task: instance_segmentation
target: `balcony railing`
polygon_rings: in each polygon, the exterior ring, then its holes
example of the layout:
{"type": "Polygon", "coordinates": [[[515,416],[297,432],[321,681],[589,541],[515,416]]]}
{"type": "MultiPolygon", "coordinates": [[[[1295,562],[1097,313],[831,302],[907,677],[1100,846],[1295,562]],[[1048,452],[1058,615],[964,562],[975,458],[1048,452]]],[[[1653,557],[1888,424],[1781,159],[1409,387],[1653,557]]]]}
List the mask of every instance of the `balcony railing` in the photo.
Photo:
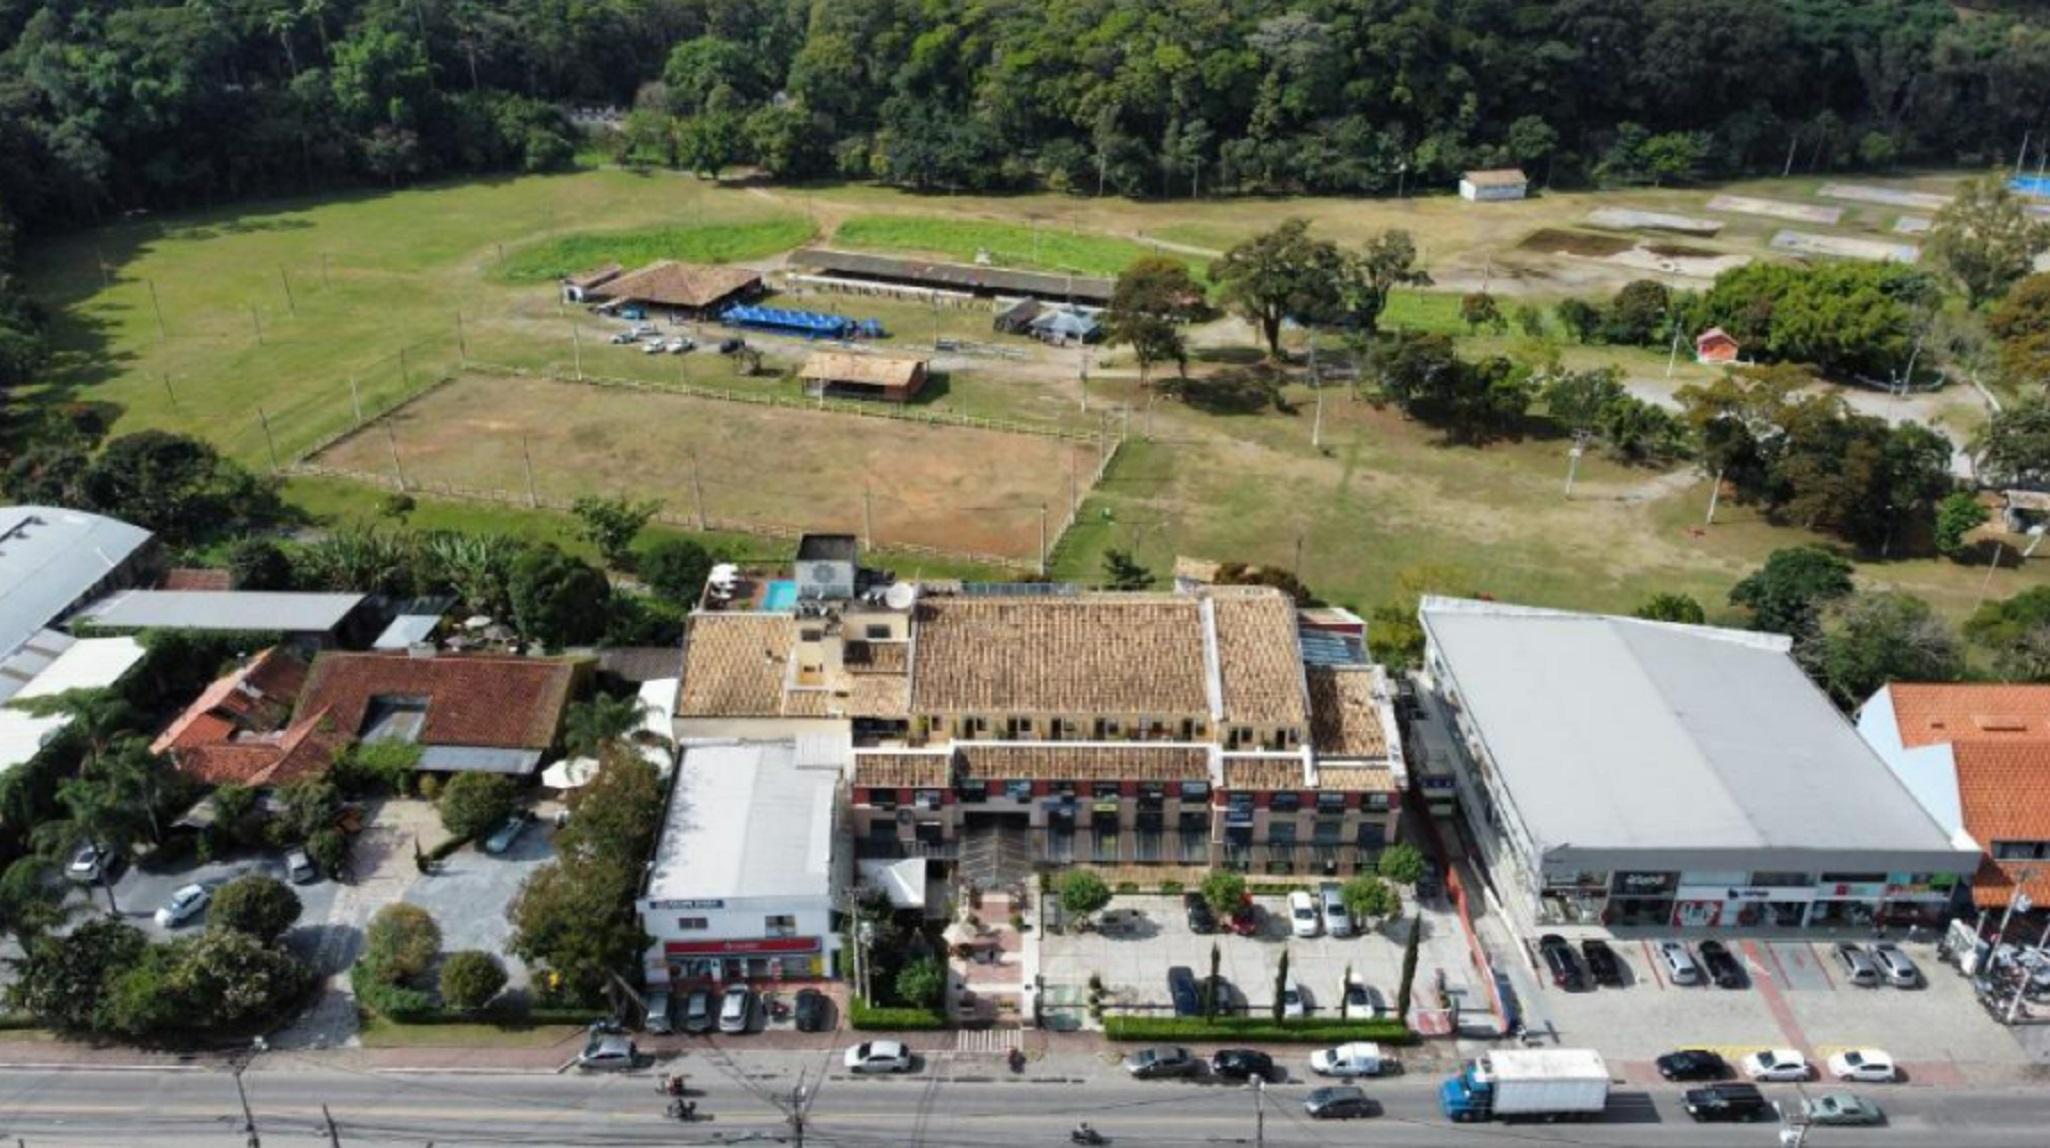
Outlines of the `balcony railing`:
{"type": "Polygon", "coordinates": [[[888,840],[862,837],[856,839],[856,857],[860,859],[883,860],[898,860],[916,858],[950,861],[959,860],[959,842],[930,842],[895,839],[888,840]]]}

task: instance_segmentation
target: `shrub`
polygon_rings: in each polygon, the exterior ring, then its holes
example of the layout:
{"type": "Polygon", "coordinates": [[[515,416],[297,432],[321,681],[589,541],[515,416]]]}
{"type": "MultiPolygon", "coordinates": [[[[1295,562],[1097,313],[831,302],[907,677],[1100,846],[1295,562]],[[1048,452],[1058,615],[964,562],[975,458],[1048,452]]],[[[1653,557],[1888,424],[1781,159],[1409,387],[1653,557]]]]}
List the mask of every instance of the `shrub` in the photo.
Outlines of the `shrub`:
{"type": "Polygon", "coordinates": [[[1415,846],[1405,842],[1399,842],[1386,848],[1380,856],[1377,867],[1380,876],[1402,884],[1413,884],[1422,877],[1425,869],[1425,858],[1415,846]]]}
{"type": "Polygon", "coordinates": [[[948,974],[945,966],[936,957],[924,956],[907,963],[899,972],[893,985],[899,999],[910,1005],[929,1010],[938,1005],[944,996],[948,974]]]}
{"type": "Polygon", "coordinates": [[[849,1017],[850,1027],[858,1030],[881,1031],[915,1031],[943,1029],[948,1026],[946,1018],[933,1010],[925,1009],[869,1006],[857,996],[850,1000],[849,1017]]]}
{"type": "Polygon", "coordinates": [[[1264,1017],[1181,1017],[1114,1015],[1105,1018],[1104,1029],[1108,1039],[1122,1041],[1269,1041],[1287,1043],[1342,1043],[1350,1041],[1372,1041],[1385,1044],[1409,1044],[1417,1039],[1404,1023],[1391,1017],[1363,1020],[1312,1019],[1277,1021],[1264,1017]]]}
{"type": "Polygon", "coordinates": [[[1159,890],[1162,895],[1175,896],[1181,894],[1184,888],[1183,884],[1176,880],[1165,880],[1160,883],[1159,890]]]}
{"type": "Polygon", "coordinates": [[[1058,883],[1059,898],[1063,911],[1072,916],[1085,917],[1106,906],[1112,898],[1111,890],[1093,870],[1075,869],[1062,874],[1058,883]]]}
{"type": "Polygon", "coordinates": [[[1350,879],[1342,886],[1341,895],[1348,912],[1363,926],[1369,922],[1393,916],[1400,910],[1400,897],[1387,882],[1378,877],[1362,875],[1350,879]]]}
{"type": "Polygon", "coordinates": [[[386,906],[375,914],[366,930],[362,962],[368,964],[376,977],[388,983],[400,983],[419,976],[429,968],[439,953],[442,933],[431,915],[416,905],[398,902],[386,906]]]}
{"type": "Polygon", "coordinates": [[[422,799],[432,802],[436,800],[440,794],[443,786],[441,774],[429,773],[419,775],[416,787],[419,795],[422,799]]]}
{"type": "Polygon", "coordinates": [[[352,989],[360,1007],[390,1020],[405,1021],[429,1018],[436,1012],[432,994],[389,982],[368,960],[360,960],[350,971],[352,989]]]}
{"type": "Polygon", "coordinates": [[[450,955],[443,964],[440,974],[440,988],[443,1001],[451,1008],[467,1011],[482,1009],[506,984],[507,974],[502,962],[493,954],[476,950],[463,950],[450,955]]]}
{"type": "Polygon", "coordinates": [[[453,835],[463,838],[474,838],[489,831],[509,816],[517,805],[518,790],[511,778],[499,774],[462,773],[450,780],[443,789],[437,805],[444,826],[453,835]]]}
{"type": "Polygon", "coordinates": [[[307,839],[306,848],[308,856],[319,869],[329,876],[338,879],[349,872],[350,843],[348,836],[339,829],[330,828],[315,832],[307,839]]]}
{"type": "Polygon", "coordinates": [[[218,890],[208,908],[208,929],[237,931],[253,937],[266,944],[276,940],[298,919],[303,908],[300,899],[290,887],[269,876],[252,873],[234,879],[218,890]]]}
{"type": "Polygon", "coordinates": [[[1243,876],[1230,870],[1214,870],[1204,877],[1201,888],[1204,899],[1214,911],[1221,915],[1228,915],[1239,907],[1245,893],[1246,885],[1243,876]]]}

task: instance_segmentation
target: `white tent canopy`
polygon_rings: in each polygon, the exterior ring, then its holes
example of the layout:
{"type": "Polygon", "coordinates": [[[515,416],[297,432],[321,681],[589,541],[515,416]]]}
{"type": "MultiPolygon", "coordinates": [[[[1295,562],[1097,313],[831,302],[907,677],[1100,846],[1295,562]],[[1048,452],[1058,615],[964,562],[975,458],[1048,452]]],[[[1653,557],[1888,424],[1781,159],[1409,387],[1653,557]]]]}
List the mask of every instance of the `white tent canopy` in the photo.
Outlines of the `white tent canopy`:
{"type": "Polygon", "coordinates": [[[576,789],[588,784],[598,773],[601,763],[594,757],[577,757],[560,760],[544,770],[541,779],[545,787],[560,790],[576,789]]]}
{"type": "Polygon", "coordinates": [[[887,894],[893,907],[901,909],[925,909],[927,902],[927,865],[923,858],[908,858],[895,861],[867,859],[859,862],[861,878],[864,884],[883,891],[887,894]]]}

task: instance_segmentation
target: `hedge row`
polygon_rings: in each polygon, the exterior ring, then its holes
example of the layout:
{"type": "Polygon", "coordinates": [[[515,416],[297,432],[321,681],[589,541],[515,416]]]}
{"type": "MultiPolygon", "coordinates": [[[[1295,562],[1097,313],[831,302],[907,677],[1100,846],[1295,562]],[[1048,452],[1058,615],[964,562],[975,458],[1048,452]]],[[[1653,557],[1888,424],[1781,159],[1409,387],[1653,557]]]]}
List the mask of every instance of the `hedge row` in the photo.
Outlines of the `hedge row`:
{"type": "Polygon", "coordinates": [[[385,982],[370,972],[366,963],[358,962],[351,970],[351,982],[359,1007],[395,1023],[413,1025],[458,1024],[587,1024],[603,1010],[585,1007],[565,1007],[487,1008],[476,1013],[442,1008],[434,993],[385,982]]]}
{"type": "Polygon", "coordinates": [[[948,1027],[948,1021],[944,1015],[929,1009],[910,1007],[877,1007],[866,1004],[857,996],[850,999],[849,1026],[857,1030],[894,1031],[936,1030],[948,1027]]]}
{"type": "Polygon", "coordinates": [[[1277,1021],[1263,1017],[1220,1017],[1216,1018],[1124,1015],[1111,1015],[1104,1019],[1105,1036],[1120,1041],[1203,1040],[1300,1043],[1339,1043],[1365,1041],[1399,1045],[1415,1043],[1416,1035],[1397,1019],[1346,1020],[1328,1019],[1277,1021]]]}

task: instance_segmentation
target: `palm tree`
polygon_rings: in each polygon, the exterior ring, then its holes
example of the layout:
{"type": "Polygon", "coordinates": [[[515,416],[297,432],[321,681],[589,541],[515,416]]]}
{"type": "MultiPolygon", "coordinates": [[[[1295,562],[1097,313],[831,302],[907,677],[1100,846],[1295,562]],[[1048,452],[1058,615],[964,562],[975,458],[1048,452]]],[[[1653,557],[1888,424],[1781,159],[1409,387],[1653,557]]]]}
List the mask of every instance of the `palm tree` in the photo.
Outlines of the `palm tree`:
{"type": "Polygon", "coordinates": [[[66,903],[65,890],[53,864],[44,858],[31,855],[17,860],[0,875],[0,931],[12,937],[25,952],[34,938],[65,922],[77,909],[66,903]]]}
{"type": "Polygon", "coordinates": [[[509,587],[511,571],[522,550],[522,543],[508,536],[495,534],[472,534],[444,531],[431,534],[423,539],[422,548],[434,581],[452,589],[471,611],[494,617],[504,617],[510,612],[509,587]]]}
{"type": "Polygon", "coordinates": [[[563,740],[565,748],[572,756],[598,756],[601,749],[610,743],[624,740],[642,727],[646,706],[637,698],[626,698],[600,694],[587,701],[569,706],[565,719],[563,740]]]}

